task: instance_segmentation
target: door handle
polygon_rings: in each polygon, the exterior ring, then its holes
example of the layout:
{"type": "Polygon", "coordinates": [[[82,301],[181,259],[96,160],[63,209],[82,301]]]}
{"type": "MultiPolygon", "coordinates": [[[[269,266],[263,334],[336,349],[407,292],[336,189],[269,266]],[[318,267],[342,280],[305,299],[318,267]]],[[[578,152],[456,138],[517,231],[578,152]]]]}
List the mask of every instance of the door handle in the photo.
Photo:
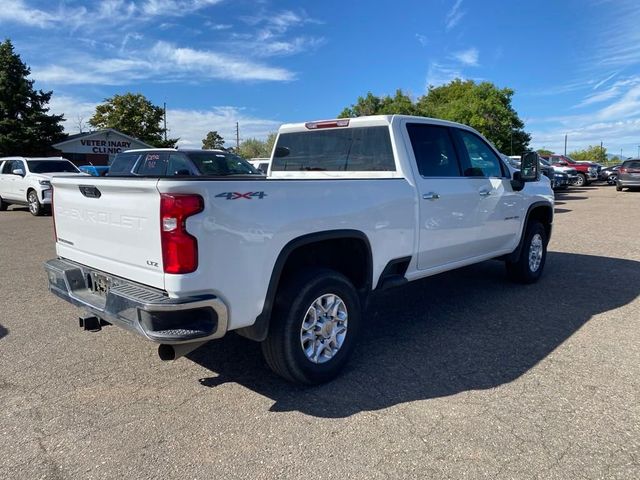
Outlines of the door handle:
{"type": "Polygon", "coordinates": [[[490,196],[494,194],[494,190],[483,190],[479,192],[479,195],[485,197],[490,196]]]}
{"type": "Polygon", "coordinates": [[[422,197],[425,200],[436,200],[440,198],[440,196],[438,193],[432,192],[428,192],[430,193],[423,194],[422,197]]]}

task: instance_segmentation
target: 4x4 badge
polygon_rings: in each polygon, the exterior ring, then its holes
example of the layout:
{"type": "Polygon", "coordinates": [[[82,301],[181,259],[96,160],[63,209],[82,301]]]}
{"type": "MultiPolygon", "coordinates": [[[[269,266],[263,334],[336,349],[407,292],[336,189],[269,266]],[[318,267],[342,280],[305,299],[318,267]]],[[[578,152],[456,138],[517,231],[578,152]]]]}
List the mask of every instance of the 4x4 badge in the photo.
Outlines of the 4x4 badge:
{"type": "Polygon", "coordinates": [[[259,192],[248,192],[244,193],[236,192],[226,192],[216,195],[216,198],[225,198],[228,200],[246,199],[250,200],[254,198],[262,199],[268,195],[265,192],[261,191],[259,192]]]}

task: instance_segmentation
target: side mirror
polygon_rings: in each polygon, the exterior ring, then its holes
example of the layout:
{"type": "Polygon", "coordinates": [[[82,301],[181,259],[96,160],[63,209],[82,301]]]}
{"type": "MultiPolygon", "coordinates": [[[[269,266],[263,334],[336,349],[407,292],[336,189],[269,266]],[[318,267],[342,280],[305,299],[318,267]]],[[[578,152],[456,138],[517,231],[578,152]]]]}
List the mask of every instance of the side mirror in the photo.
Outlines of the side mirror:
{"type": "Polygon", "coordinates": [[[532,151],[533,152],[528,152],[522,155],[521,160],[520,179],[525,182],[530,182],[539,180],[540,172],[540,164],[539,157],[537,153],[532,151]]]}
{"type": "Polygon", "coordinates": [[[25,173],[23,169],[16,169],[12,170],[12,172],[14,175],[18,175],[22,177],[26,176],[25,175],[25,173]]]}

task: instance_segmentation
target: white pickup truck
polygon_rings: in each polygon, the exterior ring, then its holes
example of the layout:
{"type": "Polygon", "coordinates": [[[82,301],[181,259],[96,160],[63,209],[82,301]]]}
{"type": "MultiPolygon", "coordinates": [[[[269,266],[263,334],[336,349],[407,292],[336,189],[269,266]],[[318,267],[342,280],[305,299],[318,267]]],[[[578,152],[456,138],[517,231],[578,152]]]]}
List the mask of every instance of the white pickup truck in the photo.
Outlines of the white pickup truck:
{"type": "Polygon", "coordinates": [[[540,177],[537,153],[523,154],[521,170],[515,172],[480,134],[464,125],[427,118],[393,115],[283,125],[279,131],[267,176],[246,174],[207,174],[207,156],[176,150],[147,150],[128,152],[129,164],[102,178],[53,178],[57,258],[45,263],[51,292],[89,312],[79,320],[85,329],[98,330],[102,324],[117,324],[160,344],[161,359],[174,359],[232,330],[262,343],[266,363],[276,372],[292,382],[319,383],[333,378],[346,362],[367,319],[361,315],[372,292],[488,259],[502,259],[511,278],[522,283],[536,282],[543,270],[553,217],[553,194],[547,178],[540,177]]]}

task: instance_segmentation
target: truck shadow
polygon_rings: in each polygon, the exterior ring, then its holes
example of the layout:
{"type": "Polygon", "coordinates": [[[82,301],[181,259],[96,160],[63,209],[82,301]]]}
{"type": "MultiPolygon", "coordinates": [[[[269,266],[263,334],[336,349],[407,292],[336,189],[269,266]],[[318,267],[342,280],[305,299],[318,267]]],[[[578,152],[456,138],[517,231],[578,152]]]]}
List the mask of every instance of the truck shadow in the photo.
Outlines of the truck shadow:
{"type": "Polygon", "coordinates": [[[316,387],[302,387],[289,384],[272,373],[264,364],[258,344],[234,335],[210,343],[191,353],[188,357],[218,375],[199,380],[203,386],[214,388],[224,382],[235,382],[274,400],[271,411],[298,411],[317,417],[342,418],[364,411],[378,410],[406,402],[447,396],[471,390],[490,389],[515,380],[535,366],[594,316],[622,306],[634,300],[640,292],[640,262],[606,257],[550,252],[544,277],[536,284],[526,286],[511,284],[506,280],[501,262],[491,261],[414,282],[404,287],[378,294],[366,310],[360,343],[344,373],[331,383],[316,387]],[[585,285],[590,292],[578,300],[553,289],[554,284],[585,285]]]}
{"type": "Polygon", "coordinates": [[[0,339],[1,339],[8,335],[9,332],[8,329],[7,329],[0,324],[0,339]]]}

